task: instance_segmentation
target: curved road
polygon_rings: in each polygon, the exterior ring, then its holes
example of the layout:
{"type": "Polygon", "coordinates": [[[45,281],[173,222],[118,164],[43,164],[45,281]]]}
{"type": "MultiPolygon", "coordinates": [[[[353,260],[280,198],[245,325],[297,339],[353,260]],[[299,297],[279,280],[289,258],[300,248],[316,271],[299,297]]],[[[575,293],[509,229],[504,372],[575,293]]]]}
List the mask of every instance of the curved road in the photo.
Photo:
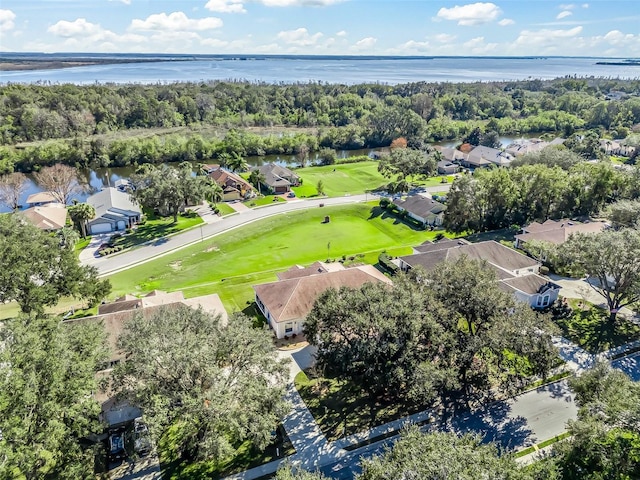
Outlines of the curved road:
{"type": "MultiPolygon", "coordinates": [[[[146,262],[222,233],[271,216],[305,209],[318,208],[321,203],[327,206],[342,205],[361,202],[378,198],[375,194],[364,194],[351,196],[317,199],[288,201],[259,208],[252,209],[227,217],[220,221],[200,226],[172,236],[161,238],[118,255],[106,257],[91,257],[80,260],[86,265],[96,266],[100,275],[106,275],[118,272],[146,262]]],[[[448,191],[451,184],[445,184],[435,187],[430,187],[420,190],[425,193],[448,191]]]]}

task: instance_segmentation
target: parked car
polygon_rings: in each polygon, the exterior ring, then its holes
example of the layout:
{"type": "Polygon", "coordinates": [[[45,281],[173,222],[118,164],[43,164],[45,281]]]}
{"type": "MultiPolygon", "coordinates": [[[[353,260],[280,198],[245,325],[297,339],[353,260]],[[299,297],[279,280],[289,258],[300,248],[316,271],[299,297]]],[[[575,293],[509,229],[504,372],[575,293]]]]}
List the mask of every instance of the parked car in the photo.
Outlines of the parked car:
{"type": "Polygon", "coordinates": [[[296,196],[295,192],[291,191],[287,194],[288,199],[289,198],[295,198],[296,196]]]}
{"type": "Polygon", "coordinates": [[[151,450],[151,441],[147,425],[143,423],[142,418],[136,418],[134,421],[134,431],[133,435],[134,439],[134,451],[141,456],[147,455],[151,450]]]}
{"type": "Polygon", "coordinates": [[[109,434],[109,460],[112,461],[124,458],[126,455],[124,444],[125,433],[124,429],[120,429],[109,434]]]}

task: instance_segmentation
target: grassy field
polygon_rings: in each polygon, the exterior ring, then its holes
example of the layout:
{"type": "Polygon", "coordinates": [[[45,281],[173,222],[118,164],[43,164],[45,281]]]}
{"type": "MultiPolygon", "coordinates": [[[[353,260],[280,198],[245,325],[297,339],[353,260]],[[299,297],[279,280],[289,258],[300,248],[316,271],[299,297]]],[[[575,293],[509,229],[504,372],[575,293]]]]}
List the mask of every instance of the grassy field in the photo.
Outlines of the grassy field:
{"type": "Polygon", "coordinates": [[[326,195],[331,197],[348,195],[362,194],[367,190],[374,190],[387,184],[389,180],[377,171],[378,162],[370,161],[349,164],[309,167],[296,169],[295,173],[300,176],[303,181],[303,186],[292,188],[300,198],[317,195],[316,186],[319,180],[323,182],[326,195]]]}
{"type": "Polygon", "coordinates": [[[229,311],[244,310],[253,298],[251,285],[276,280],[275,273],[296,264],[306,265],[318,260],[335,259],[363,254],[362,262],[375,263],[380,252],[385,249],[392,255],[410,254],[412,246],[433,238],[438,232],[416,230],[389,215],[379,215],[379,207],[371,203],[307,210],[272,217],[223,234],[177,252],[109,277],[113,285],[114,295],[149,292],[154,289],[171,290],[183,290],[186,296],[191,297],[209,293],[219,293],[229,311]],[[322,224],[325,215],[330,215],[331,223],[322,224]]]}
{"type": "Polygon", "coordinates": [[[260,206],[270,205],[276,203],[287,201],[280,196],[268,195],[265,196],[251,199],[243,202],[246,206],[250,208],[254,208],[260,206]]]}

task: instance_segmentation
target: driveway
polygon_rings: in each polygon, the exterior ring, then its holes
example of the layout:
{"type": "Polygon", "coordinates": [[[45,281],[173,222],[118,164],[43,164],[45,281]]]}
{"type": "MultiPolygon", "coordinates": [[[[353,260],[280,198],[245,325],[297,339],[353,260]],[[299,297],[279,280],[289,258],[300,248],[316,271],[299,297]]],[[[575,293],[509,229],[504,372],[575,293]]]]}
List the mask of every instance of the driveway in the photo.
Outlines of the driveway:
{"type": "Polygon", "coordinates": [[[79,255],[80,262],[84,264],[90,264],[97,257],[97,251],[101,245],[109,240],[109,239],[115,232],[113,233],[100,234],[92,236],[90,242],[87,247],[82,250],[79,255]]]}
{"type": "MultiPolygon", "coordinates": [[[[549,276],[553,281],[555,283],[561,286],[560,295],[569,298],[583,300],[607,309],[608,307],[604,297],[595,291],[586,279],[577,279],[550,274],[549,276]]],[[[628,318],[633,317],[633,313],[629,308],[623,307],[620,311],[621,314],[628,318]]]]}

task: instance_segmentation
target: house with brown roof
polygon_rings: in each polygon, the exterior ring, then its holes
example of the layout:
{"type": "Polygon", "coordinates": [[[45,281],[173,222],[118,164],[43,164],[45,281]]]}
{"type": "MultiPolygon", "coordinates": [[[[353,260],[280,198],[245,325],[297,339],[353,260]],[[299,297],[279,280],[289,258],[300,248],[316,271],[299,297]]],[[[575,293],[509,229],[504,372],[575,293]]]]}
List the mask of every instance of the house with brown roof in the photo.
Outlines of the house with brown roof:
{"type": "MultiPolygon", "coordinates": [[[[117,346],[118,339],[124,329],[124,325],[138,314],[142,315],[146,318],[151,318],[164,309],[174,309],[184,307],[201,308],[205,311],[214,315],[220,314],[223,321],[227,322],[227,313],[217,294],[185,299],[181,291],[168,293],[161,291],[154,291],[141,298],[130,295],[118,298],[115,302],[103,304],[99,306],[98,314],[94,316],[64,321],[67,326],[82,323],[98,323],[102,325],[107,335],[108,357],[104,368],[95,375],[100,379],[109,378],[112,370],[115,365],[124,360],[124,356],[117,346]]],[[[112,391],[108,388],[93,393],[96,400],[101,403],[102,408],[101,417],[111,428],[131,421],[140,416],[142,412],[136,406],[115,398],[112,391]]]]}
{"type": "Polygon", "coordinates": [[[61,229],[66,225],[67,215],[66,207],[60,203],[53,202],[51,203],[47,203],[41,206],[34,206],[18,213],[31,223],[42,230],[47,231],[56,231],[61,229]]]}
{"type": "Polygon", "coordinates": [[[444,213],[446,206],[430,198],[418,194],[409,196],[404,199],[394,199],[393,204],[397,207],[398,211],[402,212],[406,211],[408,216],[423,225],[438,226],[442,225],[443,221],[444,213]]]}
{"type": "Polygon", "coordinates": [[[278,275],[279,281],[253,286],[256,304],[279,339],[291,335],[302,333],[305,320],[316,300],[320,295],[330,288],[338,289],[342,287],[358,288],[367,283],[385,282],[390,285],[391,281],[371,265],[346,268],[340,264],[328,264],[317,262],[306,268],[295,267],[278,275]]]}
{"type": "Polygon", "coordinates": [[[463,256],[470,259],[484,262],[490,268],[494,270],[500,287],[514,294],[517,300],[526,302],[533,308],[546,308],[557,300],[560,287],[538,274],[540,266],[539,262],[495,241],[488,241],[476,243],[463,243],[457,240],[450,240],[418,247],[424,252],[398,258],[400,268],[406,272],[415,267],[420,267],[428,271],[437,270],[445,261],[454,261],[463,256]]]}
{"type": "Polygon", "coordinates": [[[208,165],[204,168],[207,173],[223,190],[223,200],[225,201],[240,200],[252,197],[256,194],[253,187],[250,183],[240,176],[218,165],[208,165]]]}
{"type": "Polygon", "coordinates": [[[572,234],[579,233],[598,233],[608,227],[608,224],[602,221],[582,223],[573,221],[568,219],[558,220],[552,220],[548,219],[543,223],[534,222],[522,228],[522,233],[515,236],[514,246],[519,249],[526,251],[526,243],[530,241],[534,241],[550,243],[556,245],[560,245],[567,241],[572,234]]]}

